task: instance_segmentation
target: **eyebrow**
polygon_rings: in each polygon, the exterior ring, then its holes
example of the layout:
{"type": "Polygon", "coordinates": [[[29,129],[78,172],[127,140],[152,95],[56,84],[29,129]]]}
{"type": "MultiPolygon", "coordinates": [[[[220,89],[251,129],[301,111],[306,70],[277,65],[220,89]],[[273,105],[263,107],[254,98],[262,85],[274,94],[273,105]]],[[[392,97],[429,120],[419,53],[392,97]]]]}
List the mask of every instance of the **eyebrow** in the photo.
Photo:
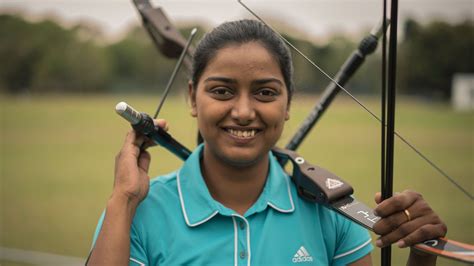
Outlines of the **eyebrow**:
{"type": "MultiPolygon", "coordinates": [[[[238,83],[236,79],[229,78],[225,77],[216,76],[212,76],[205,79],[204,82],[216,81],[233,84],[237,84],[238,83]]],[[[263,78],[265,79],[260,79],[253,81],[252,80],[252,84],[256,84],[259,85],[268,83],[273,82],[275,82],[281,85],[283,85],[283,84],[279,79],[275,78],[263,78]]]]}
{"type": "Polygon", "coordinates": [[[212,76],[205,79],[204,82],[217,81],[226,83],[237,84],[237,80],[235,79],[225,77],[213,76],[212,76]]]}
{"type": "Polygon", "coordinates": [[[264,79],[259,79],[252,82],[254,84],[260,85],[272,82],[275,82],[279,84],[279,85],[283,85],[283,84],[279,79],[275,78],[266,78],[264,79]]]}

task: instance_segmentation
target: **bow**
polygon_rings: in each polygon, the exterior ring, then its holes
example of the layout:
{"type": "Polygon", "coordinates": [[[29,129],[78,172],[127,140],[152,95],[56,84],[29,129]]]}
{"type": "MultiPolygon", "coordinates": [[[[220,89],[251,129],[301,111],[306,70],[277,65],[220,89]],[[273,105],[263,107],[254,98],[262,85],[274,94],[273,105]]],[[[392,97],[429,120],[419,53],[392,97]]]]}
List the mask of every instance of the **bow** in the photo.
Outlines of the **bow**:
{"type": "MultiPolygon", "coordinates": [[[[382,189],[384,198],[390,197],[392,192],[393,156],[393,144],[395,136],[399,137],[402,141],[406,143],[427,161],[431,162],[401,136],[394,131],[395,99],[395,84],[396,50],[397,6],[398,4],[397,0],[393,0],[392,3],[391,13],[392,23],[389,54],[388,87],[388,100],[382,99],[383,105],[382,119],[379,118],[344,88],[342,84],[332,78],[328,75],[317,65],[303,54],[295,47],[291,43],[287,42],[289,45],[302,55],[316,68],[329,78],[337,88],[343,90],[373,116],[382,123],[383,142],[382,147],[382,189]],[[387,102],[388,108],[386,115],[385,113],[385,102],[387,102]]],[[[175,57],[181,52],[191,54],[193,53],[192,47],[188,52],[184,48],[184,39],[179,34],[169,21],[161,8],[153,8],[147,0],[133,0],[143,20],[143,24],[147,30],[158,49],[167,56],[171,57],[175,57]]],[[[438,255],[450,256],[456,259],[463,259],[452,254],[443,253],[439,251],[446,251],[448,244],[456,246],[452,241],[444,241],[442,239],[428,241],[423,244],[416,245],[422,250],[429,252],[438,252],[438,255]],[[436,241],[436,245],[432,245],[432,241],[436,241]]],[[[390,251],[385,249],[382,254],[382,265],[390,265],[390,251]]],[[[173,138],[170,136],[164,136],[159,134],[151,137],[155,139],[173,138]]],[[[239,2],[265,24],[267,24],[240,1],[239,2]]],[[[384,2],[384,12],[383,29],[386,29],[385,14],[386,7],[384,2]]],[[[382,78],[382,87],[387,88],[385,78],[382,78]]],[[[190,62],[188,58],[184,63],[190,70],[190,62]]],[[[382,76],[385,77],[385,62],[383,64],[382,76]]],[[[148,126],[150,126],[149,119],[145,116],[143,116],[144,121],[148,121],[148,126]]],[[[306,136],[312,126],[303,131],[306,136]]],[[[385,36],[384,34],[383,52],[385,55],[385,36]]],[[[292,156],[282,156],[283,160],[287,160],[292,156]]],[[[303,175],[302,177],[311,179],[311,175],[303,175]]],[[[168,149],[174,149],[168,143],[168,149]]],[[[321,190],[322,186],[316,186],[317,189],[321,190]]],[[[286,154],[281,151],[276,154],[286,154]]],[[[340,206],[348,208],[345,204],[340,206]]],[[[302,142],[303,137],[298,141],[302,142]]],[[[149,128],[151,133],[153,129],[149,128]]],[[[300,144],[298,143],[294,148],[300,144]]]]}

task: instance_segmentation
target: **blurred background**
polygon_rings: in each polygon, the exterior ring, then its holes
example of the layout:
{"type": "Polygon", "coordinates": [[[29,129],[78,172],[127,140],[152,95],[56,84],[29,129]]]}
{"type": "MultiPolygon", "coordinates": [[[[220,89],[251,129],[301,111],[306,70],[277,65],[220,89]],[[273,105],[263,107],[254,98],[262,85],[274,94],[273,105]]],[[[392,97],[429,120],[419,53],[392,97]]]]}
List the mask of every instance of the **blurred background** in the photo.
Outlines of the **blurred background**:
{"type": "MultiPolygon", "coordinates": [[[[114,158],[130,125],[114,113],[115,103],[125,101],[141,111],[153,114],[176,61],[160,54],[141,25],[139,16],[131,0],[77,0],[63,1],[3,0],[0,4],[0,171],[0,265],[80,265],[88,254],[95,225],[112,190],[114,158]]],[[[400,0],[396,129],[406,138],[457,180],[468,192],[474,193],[474,29],[474,0],[435,1],[419,0],[400,0]]],[[[276,1],[250,0],[244,2],[281,32],[328,73],[333,76],[345,60],[381,18],[382,2],[373,0],[308,0],[276,1]]],[[[380,127],[375,120],[348,98],[341,93],[298,151],[311,162],[333,171],[354,186],[356,197],[372,206],[374,193],[380,190],[380,127]]],[[[401,142],[396,141],[395,162],[395,190],[414,189],[420,191],[448,225],[448,238],[474,244],[474,212],[472,201],[436,172],[401,142]]],[[[160,6],[186,37],[192,27],[198,27],[200,36],[213,27],[225,21],[252,17],[235,1],[200,0],[151,1],[156,6],[160,6]]],[[[291,109],[291,116],[279,145],[284,146],[330,82],[299,56],[294,54],[296,93],[291,109]]],[[[189,115],[189,107],[184,96],[187,73],[182,70],[160,115],[170,121],[170,133],[191,149],[195,146],[196,123],[189,115]]],[[[381,47],[366,61],[346,87],[378,114],[380,109],[380,71],[381,47]]],[[[177,169],[182,163],[162,148],[153,148],[150,176],[157,176],[177,169]]],[[[394,265],[403,265],[408,251],[394,248],[394,265]]],[[[439,265],[457,265],[450,261],[440,258],[439,265]]],[[[378,265],[379,250],[374,251],[374,263],[378,265]]]]}

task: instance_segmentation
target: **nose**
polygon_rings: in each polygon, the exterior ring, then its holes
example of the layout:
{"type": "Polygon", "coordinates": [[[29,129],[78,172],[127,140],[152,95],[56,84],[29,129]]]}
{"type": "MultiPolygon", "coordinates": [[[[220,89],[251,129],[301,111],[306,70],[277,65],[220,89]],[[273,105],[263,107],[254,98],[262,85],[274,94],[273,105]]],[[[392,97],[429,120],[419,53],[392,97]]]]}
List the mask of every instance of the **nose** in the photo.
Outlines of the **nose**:
{"type": "Polygon", "coordinates": [[[231,112],[231,116],[234,121],[240,125],[247,125],[249,124],[255,119],[256,115],[255,109],[253,105],[252,100],[248,97],[244,95],[240,95],[239,97],[235,99],[231,112]]]}

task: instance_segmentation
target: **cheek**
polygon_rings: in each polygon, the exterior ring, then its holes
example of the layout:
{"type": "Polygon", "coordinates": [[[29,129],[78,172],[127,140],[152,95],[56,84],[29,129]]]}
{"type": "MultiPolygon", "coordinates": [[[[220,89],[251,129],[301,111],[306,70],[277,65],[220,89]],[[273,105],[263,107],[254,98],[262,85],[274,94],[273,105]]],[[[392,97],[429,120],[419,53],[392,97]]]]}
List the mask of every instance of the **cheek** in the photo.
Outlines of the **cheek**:
{"type": "Polygon", "coordinates": [[[228,114],[228,105],[222,103],[217,101],[209,100],[209,98],[197,96],[196,100],[196,104],[194,108],[196,111],[196,116],[200,130],[204,130],[208,127],[216,125],[228,114]]]}
{"type": "Polygon", "coordinates": [[[286,105],[283,105],[279,106],[275,106],[268,108],[267,112],[262,112],[265,114],[263,118],[264,120],[268,122],[268,123],[273,129],[278,131],[282,131],[285,123],[288,119],[288,112],[286,108],[286,105]]]}

